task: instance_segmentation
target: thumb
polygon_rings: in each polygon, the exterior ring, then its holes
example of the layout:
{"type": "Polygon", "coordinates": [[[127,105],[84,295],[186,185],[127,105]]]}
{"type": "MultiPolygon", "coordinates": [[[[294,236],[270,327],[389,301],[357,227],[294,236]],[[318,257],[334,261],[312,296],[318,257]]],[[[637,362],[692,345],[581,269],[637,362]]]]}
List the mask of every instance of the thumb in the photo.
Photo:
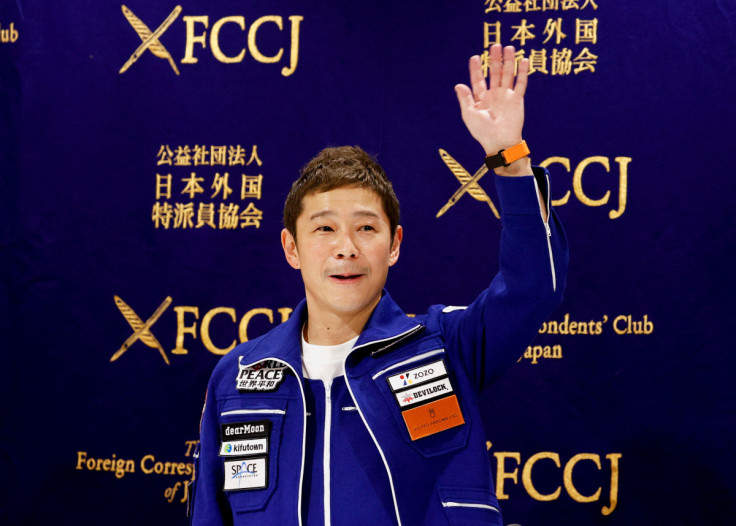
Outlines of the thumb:
{"type": "Polygon", "coordinates": [[[464,112],[468,108],[473,107],[475,103],[472,93],[469,87],[463,84],[457,84],[455,87],[455,91],[457,96],[461,111],[464,112]]]}

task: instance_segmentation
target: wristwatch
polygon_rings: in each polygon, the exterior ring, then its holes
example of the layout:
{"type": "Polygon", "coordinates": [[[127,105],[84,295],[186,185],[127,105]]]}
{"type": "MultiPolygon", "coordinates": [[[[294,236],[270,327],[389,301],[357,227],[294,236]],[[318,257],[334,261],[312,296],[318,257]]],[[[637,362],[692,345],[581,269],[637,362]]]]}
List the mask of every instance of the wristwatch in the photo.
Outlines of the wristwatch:
{"type": "Polygon", "coordinates": [[[530,151],[526,143],[523,139],[519,144],[507,149],[501,149],[496,155],[490,155],[485,158],[485,163],[489,170],[492,170],[504,166],[508,166],[515,161],[529,155],[530,151]]]}

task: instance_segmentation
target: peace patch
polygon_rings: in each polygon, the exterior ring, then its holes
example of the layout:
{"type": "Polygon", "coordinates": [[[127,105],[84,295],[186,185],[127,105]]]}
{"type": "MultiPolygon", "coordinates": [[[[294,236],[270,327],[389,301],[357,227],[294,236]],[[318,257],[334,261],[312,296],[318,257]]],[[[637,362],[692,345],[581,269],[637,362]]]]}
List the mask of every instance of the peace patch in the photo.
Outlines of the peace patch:
{"type": "Polygon", "coordinates": [[[265,360],[249,366],[243,366],[241,362],[243,356],[240,356],[238,361],[239,369],[236,379],[236,386],[239,391],[260,391],[267,392],[276,390],[285,377],[287,368],[286,364],[277,360],[265,360]]]}

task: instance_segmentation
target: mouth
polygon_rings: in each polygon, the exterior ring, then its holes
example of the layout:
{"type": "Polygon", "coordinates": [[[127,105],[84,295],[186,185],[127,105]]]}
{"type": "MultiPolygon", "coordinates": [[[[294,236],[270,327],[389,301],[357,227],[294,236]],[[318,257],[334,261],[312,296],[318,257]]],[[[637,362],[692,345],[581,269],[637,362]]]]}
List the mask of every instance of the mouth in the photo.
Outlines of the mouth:
{"type": "Polygon", "coordinates": [[[359,280],[364,275],[362,274],[343,273],[345,274],[334,274],[330,275],[331,280],[340,283],[353,283],[359,280]]]}

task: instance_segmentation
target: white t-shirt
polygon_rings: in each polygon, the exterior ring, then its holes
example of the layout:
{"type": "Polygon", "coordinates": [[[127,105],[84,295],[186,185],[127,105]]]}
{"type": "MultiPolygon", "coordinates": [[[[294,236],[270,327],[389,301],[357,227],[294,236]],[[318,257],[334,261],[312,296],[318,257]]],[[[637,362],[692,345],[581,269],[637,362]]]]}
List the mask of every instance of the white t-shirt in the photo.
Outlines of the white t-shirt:
{"type": "Polygon", "coordinates": [[[302,358],[303,374],[305,378],[316,380],[321,380],[326,385],[330,385],[333,379],[337,377],[345,375],[344,366],[344,361],[346,356],[352,349],[358,338],[358,336],[346,342],[336,345],[314,345],[307,342],[304,337],[304,333],[302,330],[302,358]]]}

